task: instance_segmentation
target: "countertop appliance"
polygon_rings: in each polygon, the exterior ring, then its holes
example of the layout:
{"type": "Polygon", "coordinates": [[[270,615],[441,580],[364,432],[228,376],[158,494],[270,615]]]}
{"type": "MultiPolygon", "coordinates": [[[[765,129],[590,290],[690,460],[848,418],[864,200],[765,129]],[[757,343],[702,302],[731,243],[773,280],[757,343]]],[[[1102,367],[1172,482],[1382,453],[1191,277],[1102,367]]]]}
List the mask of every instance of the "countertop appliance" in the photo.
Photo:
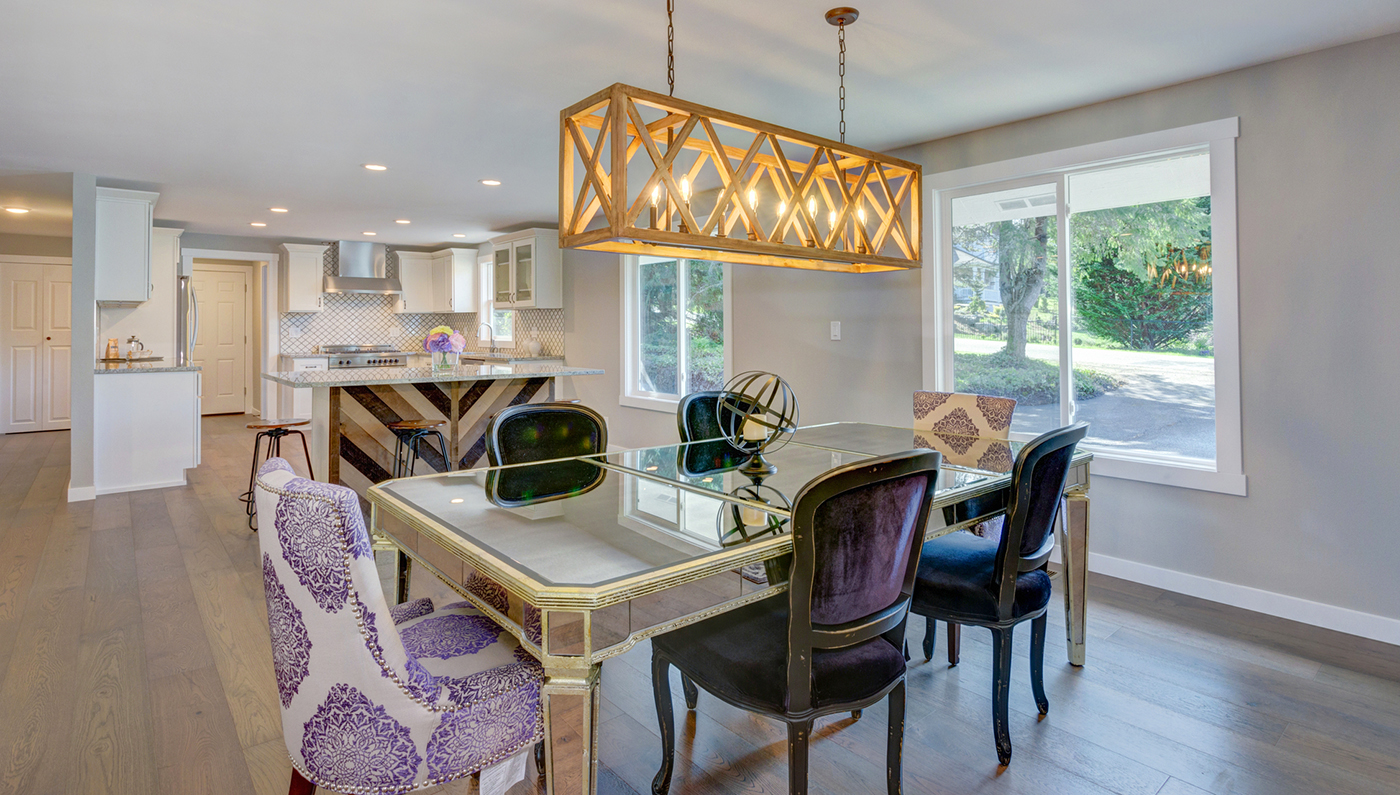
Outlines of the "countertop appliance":
{"type": "Polygon", "coordinates": [[[337,369],[379,367],[407,367],[407,355],[397,352],[393,345],[322,345],[320,351],[328,356],[328,369],[337,369]]]}

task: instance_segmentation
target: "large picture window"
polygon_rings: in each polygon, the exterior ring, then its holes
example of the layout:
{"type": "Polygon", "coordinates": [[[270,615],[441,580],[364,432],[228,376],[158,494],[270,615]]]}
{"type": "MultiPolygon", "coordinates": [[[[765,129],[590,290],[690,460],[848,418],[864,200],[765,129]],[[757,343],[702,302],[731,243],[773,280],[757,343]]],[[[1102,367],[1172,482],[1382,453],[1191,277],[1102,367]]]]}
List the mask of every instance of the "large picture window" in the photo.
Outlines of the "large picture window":
{"type": "Polygon", "coordinates": [[[1084,445],[1104,457],[1103,473],[1241,494],[1235,277],[1232,137],[1152,150],[1113,142],[1039,157],[1018,177],[1015,162],[946,175],[945,182],[968,181],[938,191],[941,278],[936,301],[943,339],[935,360],[933,388],[1015,398],[1018,402],[1011,431],[1024,438],[1079,420],[1091,424],[1084,445]],[[1108,157],[1082,160],[1097,147],[1108,157]],[[975,179],[999,172],[1010,179],[975,179]]]}
{"type": "Polygon", "coordinates": [[[624,257],[624,405],[672,411],[680,397],[691,392],[723,388],[729,370],[727,265],[699,260],[624,257]]]}

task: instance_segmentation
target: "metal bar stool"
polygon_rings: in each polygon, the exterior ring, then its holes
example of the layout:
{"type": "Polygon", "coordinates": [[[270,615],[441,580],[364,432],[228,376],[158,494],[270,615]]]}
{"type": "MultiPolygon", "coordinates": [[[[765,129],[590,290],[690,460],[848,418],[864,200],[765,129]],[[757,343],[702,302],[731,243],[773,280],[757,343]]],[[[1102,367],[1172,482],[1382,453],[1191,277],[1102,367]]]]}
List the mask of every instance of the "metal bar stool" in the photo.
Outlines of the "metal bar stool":
{"type": "Polygon", "coordinates": [[[388,422],[385,427],[396,433],[395,459],[392,478],[414,476],[416,460],[423,458],[421,446],[428,437],[436,437],[446,471],[451,469],[446,440],[439,429],[447,424],[445,420],[417,419],[388,422]]]}
{"type": "Polygon", "coordinates": [[[248,490],[238,498],[245,503],[249,528],[255,532],[259,529],[255,524],[256,515],[254,493],[254,483],[260,462],[259,455],[263,439],[267,438],[267,449],[261,460],[281,456],[280,441],[285,435],[296,434],[301,438],[309,476],[312,481],[315,477],[306,438],[303,432],[294,428],[311,424],[309,419],[289,419],[287,420],[267,420],[248,424],[246,429],[257,430],[250,473],[248,490]]]}

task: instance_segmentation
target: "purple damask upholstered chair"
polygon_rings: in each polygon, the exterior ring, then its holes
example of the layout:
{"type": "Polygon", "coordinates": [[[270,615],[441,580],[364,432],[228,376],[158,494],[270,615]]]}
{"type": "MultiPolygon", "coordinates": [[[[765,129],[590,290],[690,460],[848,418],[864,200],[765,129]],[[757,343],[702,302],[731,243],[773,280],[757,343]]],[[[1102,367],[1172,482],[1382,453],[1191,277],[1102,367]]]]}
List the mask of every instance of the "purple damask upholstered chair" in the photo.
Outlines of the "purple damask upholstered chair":
{"type": "MultiPolygon", "coordinates": [[[[942,450],[946,463],[1007,472],[1011,462],[1008,448],[1004,445],[985,446],[973,442],[971,437],[1007,441],[1017,403],[1015,399],[974,394],[915,391],[914,396],[914,430],[933,438],[927,446],[942,450]]],[[[1005,496],[999,494],[968,500],[962,505],[944,507],[944,522],[951,524],[988,513],[1004,507],[1005,496]]],[[[968,528],[972,534],[988,538],[1000,538],[1004,517],[997,516],[968,528]]],[[[947,642],[948,663],[957,665],[960,657],[960,629],[958,624],[949,622],[947,642]]],[[[931,659],[937,622],[927,617],[923,648],[926,660],[931,659]]]]}
{"type": "Polygon", "coordinates": [[[348,793],[408,793],[481,771],[481,792],[497,795],[524,776],[526,754],[543,735],[541,704],[542,668],[510,634],[465,602],[436,609],[426,598],[390,608],[383,594],[356,494],[347,488],[298,478],[284,459],[273,458],[258,470],[256,499],[264,530],[259,535],[274,666],[281,703],[284,738],[293,764],[290,794],[303,795],[322,787],[348,793]]]}

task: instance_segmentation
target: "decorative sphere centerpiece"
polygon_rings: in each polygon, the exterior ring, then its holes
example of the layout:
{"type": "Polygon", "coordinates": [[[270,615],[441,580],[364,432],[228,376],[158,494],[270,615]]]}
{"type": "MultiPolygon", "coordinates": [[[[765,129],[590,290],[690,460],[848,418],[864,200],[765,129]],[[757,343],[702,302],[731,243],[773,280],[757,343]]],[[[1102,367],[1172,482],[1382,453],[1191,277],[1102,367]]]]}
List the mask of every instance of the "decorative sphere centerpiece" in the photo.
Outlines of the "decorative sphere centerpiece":
{"type": "Polygon", "coordinates": [[[750,454],[750,459],[737,471],[750,476],[762,476],[775,473],[777,468],[764,459],[764,453],[778,450],[790,441],[798,426],[799,408],[795,394],[787,382],[775,374],[759,371],[749,371],[735,376],[727,383],[718,401],[719,426],[727,441],[737,449],[750,454]]]}

